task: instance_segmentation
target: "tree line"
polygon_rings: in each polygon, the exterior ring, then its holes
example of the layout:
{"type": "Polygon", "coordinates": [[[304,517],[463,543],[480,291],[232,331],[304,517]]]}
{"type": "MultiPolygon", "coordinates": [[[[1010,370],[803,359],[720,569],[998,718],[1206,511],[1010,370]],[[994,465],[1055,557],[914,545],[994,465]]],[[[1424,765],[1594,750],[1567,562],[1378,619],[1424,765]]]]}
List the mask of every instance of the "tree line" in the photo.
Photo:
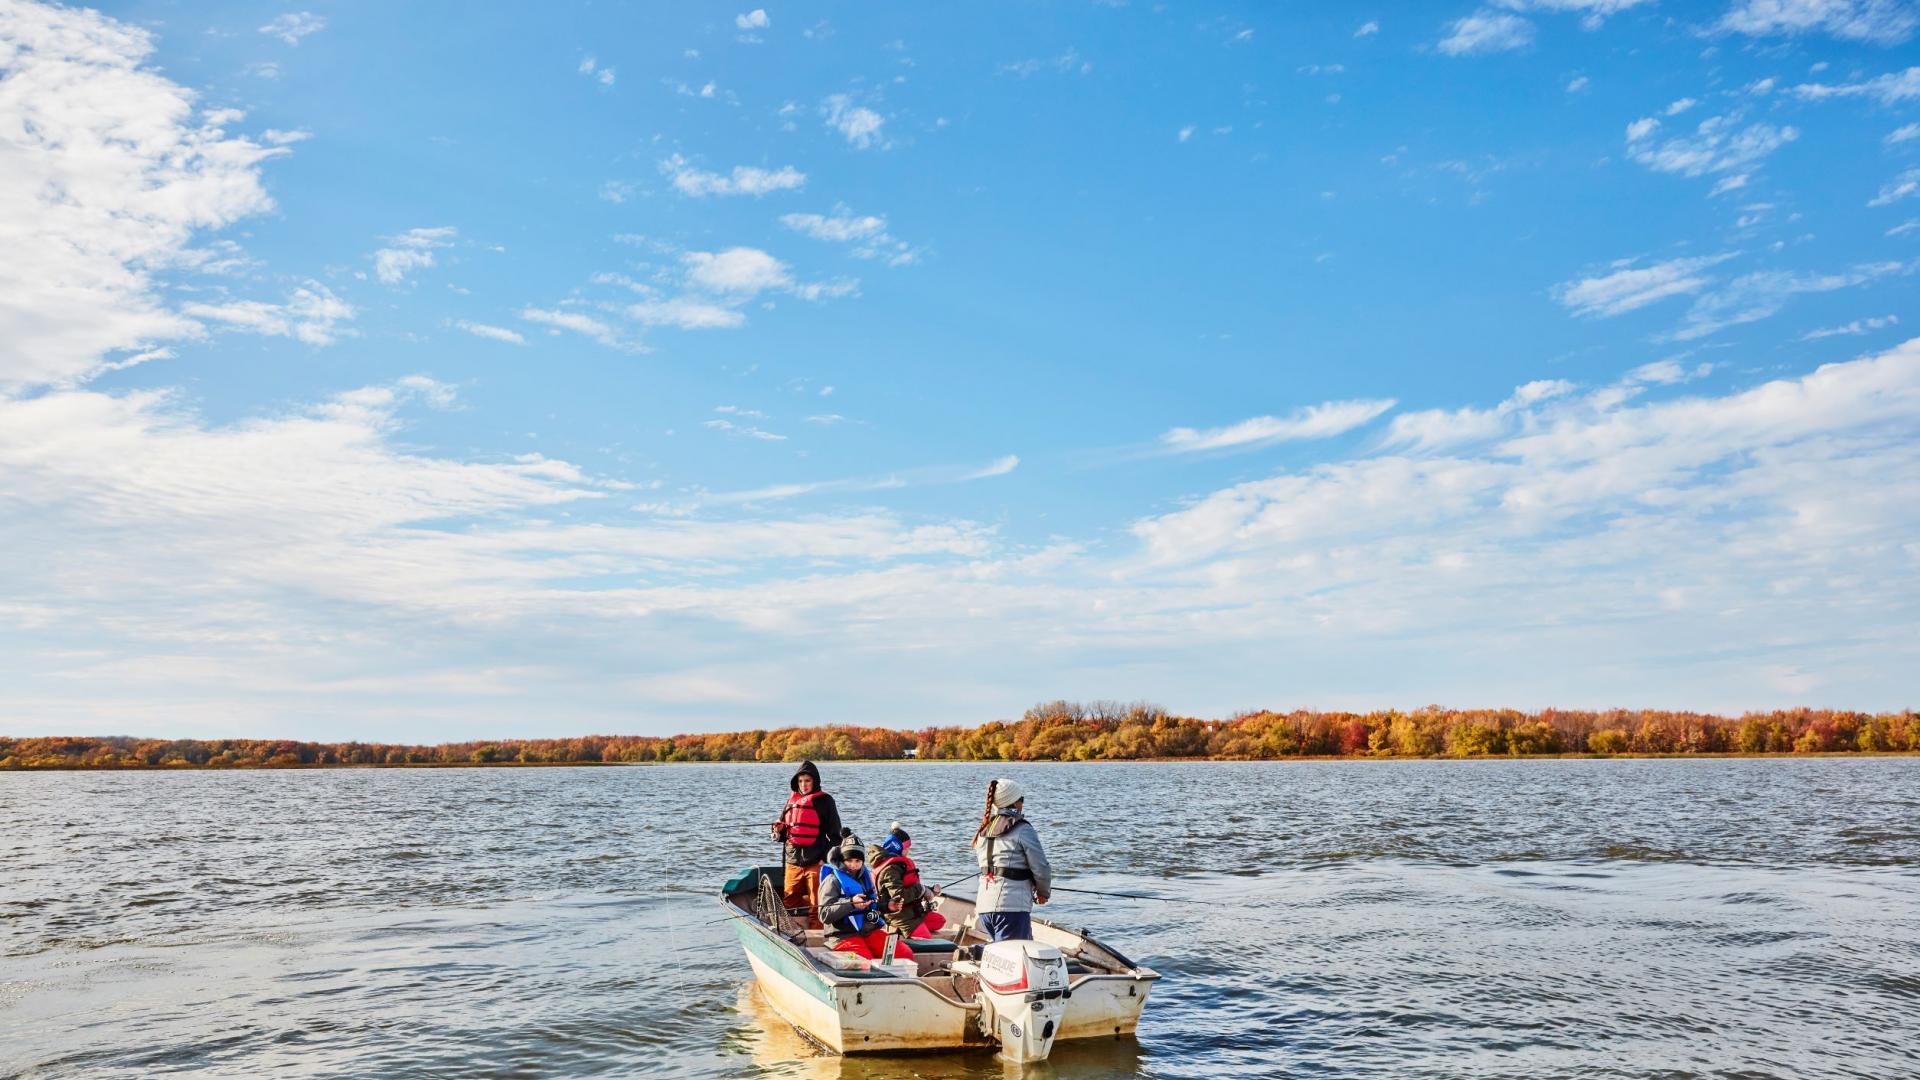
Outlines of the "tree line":
{"type": "Polygon", "coordinates": [[[238,739],[174,740],[125,737],[0,737],[0,769],[241,768],[366,765],[498,765],[846,760],[1069,761],[1164,759],[1268,760],[1295,757],[1474,757],[1570,754],[1643,754],[1920,752],[1920,713],[1870,713],[1802,708],[1726,716],[1685,711],[1452,709],[1435,706],[1414,710],[1246,712],[1221,721],[1179,717],[1148,703],[1053,701],[1035,706],[1017,721],[996,721],[973,727],[929,727],[918,730],[830,725],[708,734],[484,740],[433,745],[238,739]]]}

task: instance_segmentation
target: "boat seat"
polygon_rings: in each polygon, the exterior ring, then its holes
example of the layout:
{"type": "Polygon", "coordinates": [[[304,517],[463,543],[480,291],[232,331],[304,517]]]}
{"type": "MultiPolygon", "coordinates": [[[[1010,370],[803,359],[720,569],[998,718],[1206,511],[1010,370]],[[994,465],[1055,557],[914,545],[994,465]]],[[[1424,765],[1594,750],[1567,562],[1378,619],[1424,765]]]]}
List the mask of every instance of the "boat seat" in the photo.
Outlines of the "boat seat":
{"type": "Polygon", "coordinates": [[[957,942],[940,938],[930,939],[909,938],[904,940],[905,945],[917,956],[921,955],[954,953],[958,947],[957,942]]]}

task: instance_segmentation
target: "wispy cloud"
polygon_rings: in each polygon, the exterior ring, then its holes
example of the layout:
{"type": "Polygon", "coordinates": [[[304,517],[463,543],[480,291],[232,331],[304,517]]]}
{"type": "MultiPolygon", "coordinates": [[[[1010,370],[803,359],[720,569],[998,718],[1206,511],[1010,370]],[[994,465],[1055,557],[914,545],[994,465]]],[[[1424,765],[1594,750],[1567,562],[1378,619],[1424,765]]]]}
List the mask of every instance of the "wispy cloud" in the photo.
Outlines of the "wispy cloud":
{"type": "Polygon", "coordinates": [[[215,323],[227,329],[268,336],[287,337],[316,346],[330,345],[351,334],[342,324],[354,318],[357,310],[318,281],[309,281],[292,291],[283,303],[242,300],[214,303],[198,301],[181,305],[182,314],[215,323]]]}
{"type": "Polygon", "coordinates": [[[999,68],[1001,73],[1024,79],[1045,71],[1050,71],[1063,74],[1076,74],[1085,75],[1093,71],[1093,64],[1074,49],[1070,47],[1058,55],[1045,59],[1032,58],[1005,64],[999,68]]]}
{"type": "Polygon", "coordinates": [[[599,66],[595,57],[587,56],[581,60],[576,69],[579,74],[591,77],[602,86],[611,86],[615,84],[617,77],[615,69],[609,66],[605,67],[599,66]]]}
{"type": "Polygon", "coordinates": [[[1626,138],[1627,155],[1633,160],[1657,172],[1696,177],[1712,173],[1737,173],[1737,182],[1724,184],[1717,190],[1729,190],[1745,185],[1744,174],[1738,174],[1799,137],[1798,128],[1757,122],[1741,127],[1741,114],[1735,113],[1704,119],[1691,131],[1663,139],[1656,138],[1661,122],[1651,118],[1639,119],[1628,126],[1626,138]]]}
{"type": "Polygon", "coordinates": [[[525,337],[514,330],[488,324],[460,320],[453,323],[457,328],[475,336],[491,340],[517,345],[526,345],[525,337]]]}
{"type": "Polygon", "coordinates": [[[1920,168],[1906,170],[1882,185],[1875,197],[1867,205],[1875,207],[1889,205],[1920,192],[1920,168]]]}
{"type": "Polygon", "coordinates": [[[388,238],[390,246],[377,250],[373,255],[376,278],[385,284],[400,284],[414,271],[435,265],[434,250],[449,247],[457,236],[457,229],[451,226],[412,228],[405,233],[388,238]]]}
{"type": "Polygon", "coordinates": [[[621,349],[626,345],[615,330],[605,322],[583,313],[556,309],[545,309],[529,307],[520,310],[519,317],[527,321],[546,326],[555,331],[565,330],[585,336],[601,344],[621,349]]]}
{"type": "Polygon", "coordinates": [[[1186,453],[1226,450],[1249,450],[1281,442],[1329,438],[1362,426],[1391,409],[1396,404],[1393,399],[1335,401],[1299,408],[1283,417],[1259,416],[1221,427],[1208,429],[1174,428],[1160,436],[1160,444],[1167,452],[1186,453]]]}
{"type": "Polygon", "coordinates": [[[1900,71],[1856,82],[1835,84],[1812,83],[1795,86],[1792,92],[1803,99],[1817,101],[1834,98],[1863,96],[1874,99],[1885,105],[1894,105],[1920,97],[1920,65],[1900,71]]]}
{"type": "Polygon", "coordinates": [[[1898,316],[1890,315],[1857,319],[1842,325],[1812,330],[1801,336],[1801,340],[1814,340],[1836,336],[1854,336],[1867,334],[1873,331],[1897,325],[1899,321],[1898,316]]]}
{"type": "Polygon", "coordinates": [[[910,245],[888,234],[886,217],[877,215],[855,215],[846,207],[836,207],[831,216],[812,213],[792,213],[781,216],[781,223],[787,227],[817,240],[848,245],[851,254],[861,259],[882,259],[890,266],[903,266],[918,261],[919,252],[910,245]]]}
{"type": "Polygon", "coordinates": [[[1667,335],[1670,340],[1691,340],[1712,334],[1728,327],[1762,320],[1776,314],[1796,295],[1830,292],[1862,285],[1906,271],[1908,266],[1899,262],[1887,261],[1860,265],[1838,272],[1763,271],[1744,275],[1698,297],[1687,314],[1681,327],[1667,335]]]}
{"type": "Polygon", "coordinates": [[[834,94],[824,99],[820,111],[827,127],[837,132],[851,145],[858,149],[884,148],[888,145],[883,132],[885,118],[870,108],[856,104],[848,94],[834,94]]]}
{"type": "Polygon", "coordinates": [[[747,490],[703,494],[696,499],[698,503],[716,505],[770,502],[817,495],[857,494],[914,487],[964,483],[1007,475],[1018,467],[1020,460],[1017,455],[1006,455],[985,465],[975,466],[945,465],[920,467],[867,476],[778,484],[747,490]]]}
{"type": "Polygon", "coordinates": [[[1754,36],[1793,36],[1819,32],[1836,38],[1884,45],[1900,43],[1911,37],[1920,19],[1910,6],[1898,0],[1739,0],[1717,23],[1720,30],[1754,36]]]}
{"type": "Polygon", "coordinates": [[[745,195],[759,197],[775,192],[801,189],[806,184],[806,175],[791,165],[768,169],[752,166],[735,166],[728,175],[695,169],[683,156],[676,154],[661,162],[661,171],[670,178],[673,187],[683,194],[694,197],[745,195]]]}
{"type": "Polygon", "coordinates": [[[302,11],[278,16],[258,28],[260,33],[277,38],[291,46],[298,46],[302,39],[324,29],[327,25],[327,19],[314,13],[302,11]]]}
{"type": "Polygon", "coordinates": [[[737,437],[766,441],[784,441],[789,437],[785,435],[765,430],[749,424],[742,424],[724,419],[710,419],[703,422],[703,426],[737,437]]]}
{"type": "Polygon", "coordinates": [[[1553,298],[1576,315],[1586,317],[1612,317],[1632,311],[1669,297],[1697,293],[1713,280],[1705,271],[1734,257],[1736,252],[1679,258],[1641,266],[1636,265],[1637,260],[1621,260],[1609,265],[1607,273],[1562,283],[1552,289],[1553,298]]]}
{"type": "Polygon", "coordinates": [[[1454,56],[1487,54],[1524,48],[1534,41],[1534,28],[1531,22],[1512,13],[1482,9],[1449,24],[1448,34],[1435,46],[1440,52],[1454,56]]]}

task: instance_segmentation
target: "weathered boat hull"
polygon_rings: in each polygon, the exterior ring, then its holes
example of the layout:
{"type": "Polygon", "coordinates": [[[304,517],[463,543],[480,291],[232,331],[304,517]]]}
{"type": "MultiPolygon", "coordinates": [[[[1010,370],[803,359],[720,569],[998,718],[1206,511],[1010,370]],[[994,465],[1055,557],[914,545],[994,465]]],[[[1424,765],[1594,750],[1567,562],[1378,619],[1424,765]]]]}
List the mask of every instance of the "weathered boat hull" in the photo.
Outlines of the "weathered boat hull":
{"type": "MultiPolygon", "coordinates": [[[[979,1005],[947,977],[897,978],[876,972],[841,972],[822,963],[804,944],[789,940],[754,916],[741,900],[757,887],[757,873],[778,871],[766,868],[738,873],[721,896],[766,1002],[779,1015],[818,1044],[841,1055],[997,1046],[978,1029],[979,1005]]],[[[1084,962],[1089,969],[1074,976],[1056,1040],[1123,1037],[1134,1033],[1151,986],[1160,975],[1129,960],[1086,935],[1035,918],[1035,938],[1084,962]]],[[[956,929],[970,924],[973,907],[966,898],[948,897],[941,909],[956,929]]],[[[961,944],[982,940],[975,934],[961,944]]]]}

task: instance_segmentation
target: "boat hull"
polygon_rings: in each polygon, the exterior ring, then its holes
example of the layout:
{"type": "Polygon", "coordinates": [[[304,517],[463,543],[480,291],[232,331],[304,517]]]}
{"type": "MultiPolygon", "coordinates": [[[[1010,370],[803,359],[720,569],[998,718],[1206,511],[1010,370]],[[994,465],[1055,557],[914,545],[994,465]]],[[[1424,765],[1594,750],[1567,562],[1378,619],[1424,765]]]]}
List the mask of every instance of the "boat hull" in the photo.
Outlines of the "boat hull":
{"type": "MultiPolygon", "coordinates": [[[[811,1040],[836,1053],[849,1054],[939,1050],[998,1046],[978,1029],[979,1007],[968,992],[942,993],[935,985],[952,992],[952,981],[938,978],[896,978],[864,973],[847,975],[824,965],[803,946],[781,936],[735,901],[754,887],[751,869],[735,877],[722,898],[766,1004],[811,1040]]],[[[1102,968],[1074,976],[1056,1041],[1132,1036],[1157,973],[1134,964],[1084,935],[1035,919],[1035,938],[1102,968]]],[[[963,897],[948,897],[941,909],[956,926],[969,922],[973,905],[963,897]]]]}

